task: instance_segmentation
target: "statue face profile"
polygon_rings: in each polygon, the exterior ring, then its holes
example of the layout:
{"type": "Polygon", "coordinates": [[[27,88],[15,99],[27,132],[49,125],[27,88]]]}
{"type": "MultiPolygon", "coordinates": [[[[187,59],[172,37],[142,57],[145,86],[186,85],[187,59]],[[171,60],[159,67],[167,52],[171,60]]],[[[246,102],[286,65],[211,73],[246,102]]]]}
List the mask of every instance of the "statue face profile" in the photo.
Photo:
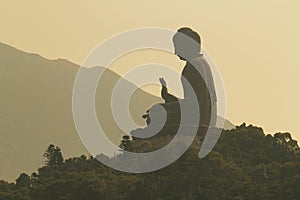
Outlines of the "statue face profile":
{"type": "Polygon", "coordinates": [[[177,32],[173,37],[173,42],[175,51],[174,53],[182,60],[186,60],[194,58],[198,56],[200,52],[200,36],[195,32],[189,28],[182,28],[177,31],[177,32]]]}

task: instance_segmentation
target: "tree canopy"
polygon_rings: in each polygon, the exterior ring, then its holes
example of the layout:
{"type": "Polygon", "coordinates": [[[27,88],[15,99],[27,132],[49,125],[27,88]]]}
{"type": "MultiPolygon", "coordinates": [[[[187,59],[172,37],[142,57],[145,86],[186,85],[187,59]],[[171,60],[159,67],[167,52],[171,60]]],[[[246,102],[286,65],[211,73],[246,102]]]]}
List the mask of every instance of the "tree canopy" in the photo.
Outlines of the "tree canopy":
{"type": "MultiPolygon", "coordinates": [[[[0,200],[65,200],[128,199],[132,200],[137,199],[186,199],[190,200],[197,199],[207,199],[211,200],[230,199],[240,200],[257,199],[284,199],[295,200],[300,198],[300,159],[299,146],[289,133],[277,133],[273,135],[265,135],[261,128],[243,124],[231,130],[224,130],[215,148],[203,159],[198,158],[199,146],[202,142],[200,137],[182,157],[168,167],[154,172],[142,174],[133,174],[117,171],[107,167],[94,158],[85,156],[63,159],[60,148],[50,144],[45,152],[46,164],[30,175],[22,173],[15,183],[0,181],[0,200]]],[[[150,151],[160,146],[163,140],[169,140],[168,136],[153,137],[150,141],[124,136],[120,145],[124,149],[130,149],[134,151],[150,151]]]]}

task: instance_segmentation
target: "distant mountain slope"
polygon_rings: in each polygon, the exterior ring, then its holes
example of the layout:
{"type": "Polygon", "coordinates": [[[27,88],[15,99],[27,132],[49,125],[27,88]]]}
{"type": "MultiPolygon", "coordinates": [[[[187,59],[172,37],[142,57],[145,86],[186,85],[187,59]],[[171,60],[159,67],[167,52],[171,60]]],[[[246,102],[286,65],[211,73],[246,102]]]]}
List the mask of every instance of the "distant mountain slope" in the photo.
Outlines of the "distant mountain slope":
{"type": "Polygon", "coordinates": [[[0,86],[1,93],[0,102],[0,125],[1,129],[0,152],[0,160],[1,164],[0,177],[14,179],[19,171],[31,171],[35,165],[41,165],[43,161],[39,151],[44,149],[48,144],[57,142],[66,145],[66,154],[73,155],[77,155],[85,151],[77,136],[73,125],[70,99],[72,92],[72,86],[78,66],[65,60],[55,60],[51,61],[34,54],[25,53],[6,45],[0,44],[0,86]]]}
{"type": "MultiPolygon", "coordinates": [[[[0,100],[0,164],[0,178],[10,180],[15,179],[18,174],[22,171],[28,172],[32,171],[43,163],[41,152],[51,143],[54,143],[64,147],[64,153],[66,157],[87,154],[77,135],[73,121],[71,104],[72,102],[72,91],[75,78],[79,66],[63,59],[53,60],[49,60],[35,54],[26,53],[6,45],[0,43],[0,89],[1,93],[0,100]]],[[[123,133],[113,125],[113,120],[112,116],[109,112],[105,112],[105,117],[100,114],[110,102],[110,93],[114,84],[120,77],[112,71],[108,71],[104,76],[102,82],[106,87],[99,87],[97,94],[97,101],[96,105],[99,118],[101,119],[107,130],[114,134],[109,136],[118,145],[123,133]]],[[[142,104],[134,101],[143,99],[144,108],[140,106],[131,107],[132,115],[135,116],[141,116],[150,105],[160,101],[160,98],[150,95],[142,90],[138,89],[135,93],[131,103],[140,105],[142,104]]]]}
{"type": "MultiPolygon", "coordinates": [[[[75,78],[79,66],[64,59],[50,60],[44,58],[36,54],[26,53],[4,44],[0,42],[0,138],[0,179],[10,180],[14,180],[20,172],[32,172],[37,166],[41,166],[43,162],[41,153],[51,142],[63,147],[64,156],[71,157],[87,153],[76,132],[72,115],[72,91],[75,78]]],[[[103,125],[105,130],[111,134],[107,136],[115,143],[119,145],[120,137],[125,134],[115,125],[110,109],[110,98],[114,84],[120,79],[119,75],[111,71],[107,71],[103,77],[98,88],[96,96],[96,108],[99,119],[103,125]]],[[[130,104],[130,109],[132,116],[137,123],[141,125],[146,124],[140,116],[152,105],[163,100],[159,97],[154,96],[138,88],[132,97],[130,104]]],[[[235,127],[229,122],[225,122],[229,125],[229,129],[235,127]]],[[[131,82],[125,82],[132,87],[131,82]]]]}

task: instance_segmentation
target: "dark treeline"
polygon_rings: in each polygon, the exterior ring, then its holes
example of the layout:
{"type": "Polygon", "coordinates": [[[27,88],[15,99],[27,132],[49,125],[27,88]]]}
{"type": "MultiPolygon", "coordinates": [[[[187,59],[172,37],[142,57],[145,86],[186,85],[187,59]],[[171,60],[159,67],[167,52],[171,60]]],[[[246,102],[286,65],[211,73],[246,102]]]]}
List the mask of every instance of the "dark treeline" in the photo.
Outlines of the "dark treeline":
{"type": "MultiPolygon", "coordinates": [[[[106,199],[113,200],[128,199],[132,200],[163,199],[176,199],[241,200],[251,199],[260,200],[277,199],[292,200],[300,199],[300,157],[299,146],[289,133],[277,133],[273,136],[264,134],[261,128],[243,124],[231,130],[224,130],[215,148],[203,159],[198,159],[199,143],[195,143],[182,157],[168,167],[155,172],[140,174],[132,174],[120,172],[106,167],[94,158],[88,158],[84,155],[64,160],[60,148],[50,144],[44,153],[46,162],[44,167],[39,168],[37,172],[30,175],[23,173],[17,178],[15,183],[9,183],[5,181],[0,181],[0,200],[83,200],[106,199]]],[[[142,140],[130,140],[125,136],[120,146],[124,149],[129,148],[136,151],[143,151],[146,143],[142,140]]],[[[145,148],[155,148],[155,139],[145,148]]],[[[160,136],[158,141],[168,140],[167,136],[160,136]]]]}

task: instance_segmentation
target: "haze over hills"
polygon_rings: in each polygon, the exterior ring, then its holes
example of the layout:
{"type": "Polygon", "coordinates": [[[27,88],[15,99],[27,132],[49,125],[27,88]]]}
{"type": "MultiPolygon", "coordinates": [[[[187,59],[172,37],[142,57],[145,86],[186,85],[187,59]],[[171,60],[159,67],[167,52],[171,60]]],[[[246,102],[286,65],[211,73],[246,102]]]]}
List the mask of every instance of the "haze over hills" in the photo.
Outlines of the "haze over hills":
{"type": "MultiPolygon", "coordinates": [[[[64,59],[50,60],[44,58],[36,54],[26,53],[4,44],[0,42],[0,89],[1,93],[0,100],[0,133],[1,137],[0,144],[0,179],[12,181],[22,172],[30,173],[43,164],[42,152],[51,142],[63,148],[64,156],[69,157],[77,156],[88,153],[82,144],[75,129],[72,113],[72,94],[73,86],[77,71],[79,66],[64,59]]],[[[114,143],[118,145],[124,133],[115,125],[110,109],[110,100],[112,91],[115,84],[121,77],[117,74],[108,70],[105,73],[99,84],[96,95],[96,109],[98,118],[106,132],[111,133],[108,136],[114,143]]],[[[163,100],[160,97],[154,96],[142,90],[137,88],[130,101],[130,111],[133,118],[136,123],[142,126],[146,123],[141,117],[150,106],[163,100]]],[[[229,129],[234,127],[230,122],[226,121],[225,128],[229,129]]],[[[132,83],[125,81],[131,87],[135,87],[132,83]]]]}

